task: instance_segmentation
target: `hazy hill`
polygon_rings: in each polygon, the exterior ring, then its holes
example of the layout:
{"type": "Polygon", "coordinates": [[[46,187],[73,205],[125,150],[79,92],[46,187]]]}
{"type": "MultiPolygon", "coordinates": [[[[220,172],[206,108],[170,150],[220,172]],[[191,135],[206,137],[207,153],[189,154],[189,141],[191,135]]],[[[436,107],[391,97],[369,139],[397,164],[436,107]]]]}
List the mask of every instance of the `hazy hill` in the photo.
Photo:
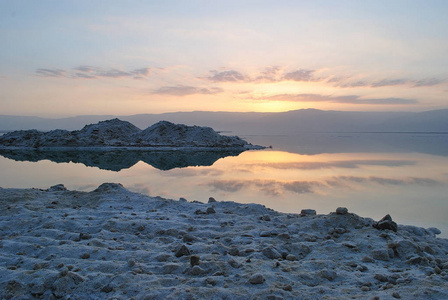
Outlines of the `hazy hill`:
{"type": "Polygon", "coordinates": [[[36,129],[41,130],[65,129],[70,130],[81,129],[84,125],[116,117],[130,122],[141,128],[145,128],[152,124],[162,120],[189,125],[209,126],[218,131],[230,131],[238,135],[263,134],[292,134],[302,132],[448,132],[448,109],[422,112],[418,113],[408,112],[360,112],[326,111],[311,109],[274,113],[263,113],[207,112],[203,111],[191,112],[182,112],[158,114],[142,114],[127,116],[93,115],[67,118],[53,119],[34,117],[12,116],[0,115],[0,130],[36,129]]]}

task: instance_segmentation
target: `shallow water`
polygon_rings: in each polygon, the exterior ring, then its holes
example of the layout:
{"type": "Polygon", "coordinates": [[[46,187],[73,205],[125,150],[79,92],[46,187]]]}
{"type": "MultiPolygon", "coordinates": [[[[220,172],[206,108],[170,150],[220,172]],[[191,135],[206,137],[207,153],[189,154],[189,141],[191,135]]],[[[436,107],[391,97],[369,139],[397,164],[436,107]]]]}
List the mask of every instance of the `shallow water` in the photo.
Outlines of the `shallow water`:
{"type": "Polygon", "coordinates": [[[18,158],[10,155],[0,156],[0,186],[4,188],[15,187],[25,188],[29,187],[44,188],[60,183],[71,189],[91,191],[103,182],[121,182],[127,189],[155,196],[176,199],[180,197],[206,202],[210,196],[218,200],[225,200],[247,203],[251,202],[263,204],[278,211],[297,212],[304,208],[314,208],[319,213],[328,213],[343,205],[359,215],[379,219],[389,213],[397,223],[428,227],[436,227],[442,230],[442,237],[448,237],[448,134],[361,134],[357,133],[337,134],[313,134],[309,133],[292,136],[248,136],[244,138],[255,144],[272,145],[273,149],[226,154],[192,154],[153,153],[124,156],[108,152],[106,156],[77,154],[75,160],[72,152],[69,156],[32,156],[18,158]]]}

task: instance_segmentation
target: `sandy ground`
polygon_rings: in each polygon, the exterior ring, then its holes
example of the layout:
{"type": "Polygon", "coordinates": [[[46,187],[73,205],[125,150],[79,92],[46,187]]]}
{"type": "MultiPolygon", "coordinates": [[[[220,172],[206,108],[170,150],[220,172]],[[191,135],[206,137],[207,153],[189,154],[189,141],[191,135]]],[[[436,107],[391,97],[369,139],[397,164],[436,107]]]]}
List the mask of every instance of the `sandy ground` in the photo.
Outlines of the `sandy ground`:
{"type": "Polygon", "coordinates": [[[312,211],[294,214],[279,213],[257,204],[242,204],[211,200],[207,203],[169,200],[130,192],[118,184],[104,184],[92,192],[67,191],[63,186],[55,186],[47,190],[29,189],[0,189],[0,299],[9,299],[267,299],[448,299],[448,240],[435,237],[438,230],[398,225],[398,232],[373,228],[374,221],[341,209],[328,215],[314,215],[312,211]]]}

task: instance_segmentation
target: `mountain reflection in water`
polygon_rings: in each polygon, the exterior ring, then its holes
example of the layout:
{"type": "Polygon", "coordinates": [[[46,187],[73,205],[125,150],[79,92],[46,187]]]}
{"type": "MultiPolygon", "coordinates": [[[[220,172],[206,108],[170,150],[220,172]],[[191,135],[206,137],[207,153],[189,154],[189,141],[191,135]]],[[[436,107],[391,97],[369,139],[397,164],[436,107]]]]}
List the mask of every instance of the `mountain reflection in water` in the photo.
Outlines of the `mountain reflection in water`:
{"type": "Polygon", "coordinates": [[[230,156],[238,156],[242,151],[178,151],[144,151],[120,150],[102,151],[96,150],[57,151],[25,150],[0,150],[0,155],[16,161],[24,161],[37,162],[43,160],[48,160],[58,163],[81,163],[87,166],[94,167],[105,170],[118,171],[129,168],[141,161],[142,161],[160,170],[168,170],[176,168],[183,168],[191,166],[212,166],[218,159],[230,156]]]}

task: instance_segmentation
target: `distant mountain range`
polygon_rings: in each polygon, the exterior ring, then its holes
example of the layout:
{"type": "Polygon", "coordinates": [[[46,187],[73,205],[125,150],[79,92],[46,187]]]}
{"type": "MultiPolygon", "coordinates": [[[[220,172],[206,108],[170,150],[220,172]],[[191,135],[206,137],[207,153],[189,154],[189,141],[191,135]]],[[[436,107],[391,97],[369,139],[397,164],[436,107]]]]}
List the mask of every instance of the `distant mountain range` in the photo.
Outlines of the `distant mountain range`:
{"type": "Polygon", "coordinates": [[[6,131],[26,129],[35,129],[45,131],[57,129],[73,130],[80,129],[86,124],[99,122],[107,119],[116,118],[130,122],[140,128],[145,128],[152,124],[163,120],[190,125],[208,126],[218,131],[224,132],[228,131],[238,135],[281,134],[291,134],[303,132],[448,132],[448,109],[419,112],[361,112],[327,111],[312,109],[305,109],[292,111],[275,113],[241,112],[210,112],[204,111],[165,113],[161,114],[142,114],[126,116],[100,115],[87,115],[74,117],[54,119],[35,117],[0,115],[0,131],[6,131]]]}

